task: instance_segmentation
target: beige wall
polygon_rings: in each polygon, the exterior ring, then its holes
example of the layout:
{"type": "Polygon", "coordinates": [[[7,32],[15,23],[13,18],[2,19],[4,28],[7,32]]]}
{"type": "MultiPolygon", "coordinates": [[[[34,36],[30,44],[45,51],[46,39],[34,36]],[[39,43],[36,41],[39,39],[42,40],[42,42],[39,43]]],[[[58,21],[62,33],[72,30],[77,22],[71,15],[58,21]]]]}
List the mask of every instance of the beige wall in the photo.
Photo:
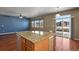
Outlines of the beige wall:
{"type": "Polygon", "coordinates": [[[72,18],[72,29],[73,33],[72,31],[72,37],[78,39],[79,39],[79,8],[78,8],[71,10],[62,12],[61,15],[64,15],[71,14],[72,18]]]}
{"type": "MultiPolygon", "coordinates": [[[[54,17],[55,19],[54,15],[49,15],[45,16],[42,16],[37,18],[42,18],[44,21],[44,28],[42,29],[33,29],[36,30],[41,30],[48,31],[53,30],[51,31],[55,32],[54,29],[55,25],[55,21],[54,17]]],[[[33,30],[32,27],[31,30],[33,30]]],[[[32,20],[32,19],[31,18],[31,20],[32,20]]]]}
{"type": "Polygon", "coordinates": [[[44,23],[44,30],[46,31],[50,31],[51,29],[54,33],[55,31],[55,19],[54,15],[49,15],[41,17],[45,20],[44,23]]]}
{"type": "MultiPolygon", "coordinates": [[[[64,11],[59,13],[62,15],[66,15],[71,14],[72,17],[73,15],[72,22],[72,27],[73,25],[72,30],[73,28],[72,32],[73,30],[72,37],[78,39],[79,39],[79,8],[75,8],[75,9],[64,11]]],[[[54,14],[47,15],[45,16],[41,16],[41,19],[42,17],[45,21],[44,22],[44,29],[42,30],[48,31],[53,30],[51,31],[55,32],[55,14],[56,16],[55,12],[54,14]]]]}

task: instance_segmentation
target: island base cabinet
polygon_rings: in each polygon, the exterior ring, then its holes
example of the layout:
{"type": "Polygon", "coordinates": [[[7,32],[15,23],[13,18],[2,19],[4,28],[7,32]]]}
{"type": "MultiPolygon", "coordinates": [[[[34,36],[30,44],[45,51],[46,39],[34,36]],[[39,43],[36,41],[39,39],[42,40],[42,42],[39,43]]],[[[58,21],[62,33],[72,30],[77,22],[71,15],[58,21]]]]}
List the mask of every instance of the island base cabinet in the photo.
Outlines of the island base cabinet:
{"type": "Polygon", "coordinates": [[[34,43],[33,43],[30,41],[22,37],[21,38],[21,51],[33,51],[34,49],[34,43]]]}
{"type": "Polygon", "coordinates": [[[34,43],[29,40],[22,37],[21,38],[21,50],[24,51],[48,51],[49,50],[48,46],[49,48],[48,43],[48,39],[47,38],[35,43],[34,43]]]}
{"type": "Polygon", "coordinates": [[[48,47],[49,44],[47,43],[49,43],[47,38],[45,39],[44,39],[36,43],[35,44],[35,51],[48,51],[49,49],[49,45],[48,47]]]}

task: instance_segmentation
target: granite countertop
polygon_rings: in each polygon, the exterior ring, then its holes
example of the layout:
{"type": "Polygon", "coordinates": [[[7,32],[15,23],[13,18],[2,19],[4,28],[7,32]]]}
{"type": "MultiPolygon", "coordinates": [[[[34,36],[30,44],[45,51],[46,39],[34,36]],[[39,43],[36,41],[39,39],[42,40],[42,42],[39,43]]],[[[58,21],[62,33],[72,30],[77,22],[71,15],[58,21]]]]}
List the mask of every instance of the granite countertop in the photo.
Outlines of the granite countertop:
{"type": "Polygon", "coordinates": [[[41,34],[30,31],[26,31],[24,32],[17,32],[16,34],[25,38],[29,40],[34,43],[38,42],[45,38],[49,38],[49,37],[53,36],[53,33],[49,32],[42,32],[44,31],[40,32],[40,33],[41,34]]]}

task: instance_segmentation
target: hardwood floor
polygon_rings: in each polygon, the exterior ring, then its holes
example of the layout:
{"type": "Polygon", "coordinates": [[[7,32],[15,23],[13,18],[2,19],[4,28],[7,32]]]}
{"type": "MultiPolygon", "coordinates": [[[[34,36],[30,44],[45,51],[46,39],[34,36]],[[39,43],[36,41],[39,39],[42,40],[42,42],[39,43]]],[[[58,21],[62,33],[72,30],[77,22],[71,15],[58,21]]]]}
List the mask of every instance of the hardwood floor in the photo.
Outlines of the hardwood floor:
{"type": "Polygon", "coordinates": [[[17,46],[16,41],[17,43],[16,39],[16,35],[14,34],[8,34],[6,35],[0,35],[0,51],[16,51],[17,50],[17,46]]]}
{"type": "Polygon", "coordinates": [[[55,51],[79,51],[79,41],[77,40],[67,39],[59,37],[56,37],[55,42],[55,51]]]}
{"type": "MultiPolygon", "coordinates": [[[[53,46],[52,44],[53,48],[52,51],[79,51],[79,40],[65,39],[64,37],[63,39],[60,37],[55,37],[57,38],[53,40],[53,46]]],[[[17,51],[17,40],[16,42],[17,38],[15,34],[9,34],[7,35],[0,35],[0,51],[17,51]]]]}
{"type": "Polygon", "coordinates": [[[79,51],[79,41],[77,40],[70,40],[71,42],[70,41],[71,46],[71,50],[74,51],[79,51]]]}

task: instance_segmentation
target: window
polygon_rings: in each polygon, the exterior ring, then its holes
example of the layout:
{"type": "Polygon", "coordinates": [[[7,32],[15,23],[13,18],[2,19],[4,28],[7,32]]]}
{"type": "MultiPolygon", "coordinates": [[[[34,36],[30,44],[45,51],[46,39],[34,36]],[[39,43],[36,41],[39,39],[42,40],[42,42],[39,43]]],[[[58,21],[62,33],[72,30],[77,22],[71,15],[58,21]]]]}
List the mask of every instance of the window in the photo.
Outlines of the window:
{"type": "Polygon", "coordinates": [[[32,27],[35,27],[35,24],[33,20],[32,23],[32,27]]]}
{"type": "Polygon", "coordinates": [[[43,22],[45,21],[41,20],[33,20],[32,23],[32,28],[43,28],[43,22]]]}
{"type": "Polygon", "coordinates": [[[63,16],[57,16],[56,19],[56,35],[59,36],[66,37],[67,38],[71,38],[71,31],[72,33],[71,26],[72,26],[71,15],[65,15],[63,16]]]}
{"type": "Polygon", "coordinates": [[[43,20],[40,20],[40,28],[43,28],[43,20]]]}
{"type": "Polygon", "coordinates": [[[40,27],[40,23],[39,20],[35,20],[35,28],[39,28],[40,27]]]}

